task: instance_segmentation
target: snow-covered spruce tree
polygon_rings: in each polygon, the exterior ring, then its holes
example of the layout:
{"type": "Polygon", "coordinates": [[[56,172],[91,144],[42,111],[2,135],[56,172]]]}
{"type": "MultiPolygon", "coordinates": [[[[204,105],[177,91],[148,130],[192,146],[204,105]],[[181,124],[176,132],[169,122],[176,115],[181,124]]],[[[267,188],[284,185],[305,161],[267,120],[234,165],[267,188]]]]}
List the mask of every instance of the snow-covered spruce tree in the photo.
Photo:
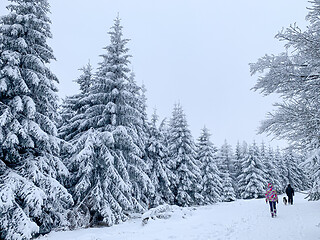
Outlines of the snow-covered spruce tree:
{"type": "Polygon", "coordinates": [[[170,184],[169,177],[173,175],[166,162],[168,154],[168,151],[164,144],[164,135],[160,131],[157,126],[158,116],[155,111],[152,116],[150,125],[148,133],[148,139],[146,143],[146,149],[147,157],[150,163],[150,169],[151,173],[150,178],[152,182],[155,187],[155,194],[154,198],[151,203],[151,208],[159,205],[165,203],[173,204],[174,200],[174,196],[170,188],[170,184]]]}
{"type": "Polygon", "coordinates": [[[134,72],[130,72],[130,75],[126,84],[126,90],[128,93],[125,100],[132,112],[131,115],[131,125],[130,127],[134,129],[134,133],[132,133],[138,135],[134,138],[139,141],[136,143],[140,149],[143,155],[144,153],[144,149],[146,137],[147,127],[146,101],[145,95],[142,91],[142,88],[138,86],[135,80],[135,76],[134,72]]]}
{"type": "Polygon", "coordinates": [[[236,194],[234,190],[234,188],[232,184],[232,179],[229,174],[228,172],[226,173],[224,173],[222,184],[222,188],[223,188],[221,195],[221,200],[225,202],[228,202],[236,200],[236,194]]]}
{"type": "Polygon", "coordinates": [[[56,135],[57,105],[58,99],[55,84],[57,78],[50,70],[48,65],[54,58],[52,49],[47,45],[47,39],[51,38],[50,25],[50,20],[47,15],[50,7],[47,0],[9,0],[10,4],[7,8],[11,13],[0,18],[0,132],[0,239],[29,239],[37,233],[47,233],[53,228],[67,226],[66,209],[72,205],[73,201],[71,196],[61,183],[69,173],[59,157],[59,141],[56,135]]]}
{"type": "Polygon", "coordinates": [[[280,172],[278,168],[278,164],[275,161],[274,153],[272,147],[270,146],[269,145],[268,150],[266,150],[264,154],[264,158],[262,160],[264,167],[264,168],[266,175],[266,179],[267,183],[272,183],[275,189],[277,190],[278,194],[282,193],[284,189],[283,184],[281,184],[281,179],[280,172]]]}
{"type": "Polygon", "coordinates": [[[263,164],[265,161],[267,156],[267,152],[266,147],[264,141],[262,141],[260,146],[259,148],[260,158],[263,164]]]}
{"type": "Polygon", "coordinates": [[[232,146],[228,144],[226,140],[225,141],[223,145],[222,145],[217,154],[218,156],[219,166],[219,170],[223,173],[229,172],[228,173],[234,172],[234,157],[232,149],[232,146]]]}
{"type": "MultiPolygon", "coordinates": [[[[314,152],[313,156],[318,156],[317,151],[320,151],[320,141],[319,134],[320,130],[319,117],[319,107],[320,99],[319,95],[320,87],[318,83],[320,78],[319,70],[320,48],[320,0],[313,0],[306,19],[309,21],[309,25],[304,32],[295,24],[277,34],[275,38],[286,42],[286,52],[276,55],[267,55],[261,58],[255,64],[250,64],[251,70],[251,74],[262,73],[253,90],[258,90],[265,95],[276,93],[282,98],[282,102],[274,105],[278,108],[262,123],[260,131],[272,133],[279,138],[285,138],[303,149],[308,149],[314,152]]],[[[312,181],[314,185],[310,193],[310,200],[319,200],[320,179],[320,170],[314,171],[314,169],[320,169],[320,160],[316,157],[309,160],[309,166],[312,173],[312,181]]]]}
{"type": "Polygon", "coordinates": [[[243,142],[240,146],[240,144],[238,141],[235,149],[234,160],[234,175],[231,177],[236,180],[235,181],[234,188],[236,195],[237,198],[241,198],[240,196],[239,185],[237,180],[239,176],[242,172],[242,162],[246,155],[248,150],[247,148],[247,144],[244,140],[243,142]]]}
{"type": "Polygon", "coordinates": [[[211,135],[206,127],[204,127],[198,140],[197,145],[197,159],[200,163],[200,168],[202,176],[202,180],[201,184],[202,186],[202,190],[201,195],[203,196],[205,204],[211,204],[216,202],[221,201],[222,187],[222,180],[220,177],[221,173],[219,171],[217,167],[217,149],[210,140],[211,135]]]}
{"type": "MultiPolygon", "coordinates": [[[[174,194],[173,192],[174,186],[173,188],[173,184],[176,180],[176,176],[174,172],[173,173],[175,164],[174,162],[175,160],[170,157],[169,154],[169,145],[170,127],[169,120],[166,118],[164,118],[160,123],[158,128],[160,133],[162,137],[162,143],[167,150],[167,155],[165,159],[164,158],[164,163],[167,169],[168,169],[167,176],[170,183],[170,188],[172,193],[174,194]]],[[[175,204],[175,196],[173,196],[173,200],[172,198],[168,203],[169,204],[175,204]]]]}
{"type": "Polygon", "coordinates": [[[132,199],[127,199],[134,204],[130,206],[126,206],[126,208],[134,208],[141,210],[149,205],[149,195],[154,193],[154,188],[147,174],[148,167],[143,158],[143,149],[142,144],[146,140],[140,139],[141,133],[137,131],[143,127],[142,120],[143,118],[141,109],[137,109],[137,103],[140,102],[137,95],[138,88],[134,84],[133,79],[129,80],[129,58],[131,57],[128,53],[129,49],[125,46],[129,40],[122,38],[122,27],[120,24],[120,19],[116,18],[109,34],[111,38],[111,43],[105,47],[106,53],[101,55],[103,59],[99,64],[98,70],[88,94],[82,101],[83,106],[85,106],[84,119],[78,127],[79,133],[87,131],[92,128],[101,132],[111,132],[114,139],[114,144],[110,150],[114,160],[114,165],[122,179],[130,190],[132,199]]]}
{"type": "MultiPolygon", "coordinates": [[[[133,110],[131,114],[131,121],[129,118],[128,130],[130,135],[132,136],[135,143],[139,149],[139,157],[142,161],[141,160],[142,165],[138,163],[140,169],[150,177],[151,173],[150,164],[145,148],[147,139],[149,125],[148,127],[147,111],[146,113],[147,107],[146,89],[144,85],[141,87],[136,83],[135,78],[135,74],[131,71],[128,81],[126,84],[126,88],[129,93],[126,99],[129,107],[133,110]]],[[[138,195],[142,197],[140,198],[143,203],[143,207],[148,207],[153,204],[150,203],[150,199],[154,199],[155,192],[151,185],[149,180],[145,179],[147,180],[151,191],[142,190],[145,192],[141,195],[141,189],[142,185],[136,187],[138,195]]]]}
{"type": "Polygon", "coordinates": [[[308,159],[305,163],[304,165],[309,169],[308,174],[309,177],[310,175],[311,183],[311,189],[309,193],[309,196],[311,200],[320,200],[320,166],[319,162],[320,156],[320,151],[316,150],[315,150],[311,152],[307,159],[308,159]]]}
{"type": "Polygon", "coordinates": [[[85,67],[84,65],[83,67],[79,69],[83,73],[74,81],[79,84],[79,87],[82,94],[88,93],[90,89],[90,88],[94,83],[94,75],[93,70],[94,70],[90,62],[90,60],[85,67]]]}
{"type": "Polygon", "coordinates": [[[171,178],[171,188],[175,198],[175,204],[181,206],[201,205],[203,201],[203,197],[201,194],[201,173],[196,161],[195,144],[190,131],[188,128],[186,117],[181,106],[176,104],[173,111],[171,120],[170,121],[168,141],[168,148],[169,152],[168,161],[171,165],[171,169],[175,175],[173,180],[171,178]]]}
{"type": "Polygon", "coordinates": [[[126,168],[129,175],[135,201],[136,207],[141,209],[149,206],[150,197],[154,192],[154,188],[147,174],[148,170],[148,166],[143,158],[143,149],[142,144],[146,141],[140,137],[143,137],[143,120],[143,112],[141,106],[135,105],[142,100],[135,94],[134,83],[128,76],[130,70],[128,66],[131,55],[127,55],[129,50],[126,45],[129,40],[122,38],[122,27],[118,16],[114,22],[112,29],[109,33],[111,38],[111,43],[106,48],[106,53],[102,55],[103,60],[99,65],[97,76],[98,83],[93,88],[93,93],[92,98],[98,104],[96,109],[98,114],[96,115],[100,119],[91,119],[91,121],[97,121],[98,126],[114,133],[115,147],[115,153],[125,159],[126,164],[126,168]]]}
{"type": "Polygon", "coordinates": [[[278,146],[274,152],[273,157],[277,172],[278,172],[279,188],[276,188],[281,192],[285,192],[285,190],[289,182],[287,176],[287,168],[285,164],[282,152],[278,146]]]}
{"type": "Polygon", "coordinates": [[[111,150],[114,143],[112,133],[105,131],[106,132],[97,131],[92,128],[87,131],[83,132],[79,137],[71,141],[73,147],[71,153],[71,158],[68,166],[73,176],[70,190],[74,198],[75,204],[74,211],[68,215],[73,228],[76,227],[85,227],[94,225],[99,223],[109,226],[127,219],[126,212],[131,210],[132,206],[130,188],[120,175],[115,167],[111,150]]]}
{"type": "Polygon", "coordinates": [[[244,199],[258,198],[264,196],[265,190],[267,184],[265,180],[265,173],[263,169],[263,165],[261,161],[260,156],[259,149],[255,142],[249,147],[249,151],[247,155],[242,164],[242,169],[243,173],[238,178],[239,189],[241,193],[241,197],[244,199]]]}
{"type": "Polygon", "coordinates": [[[71,140],[79,133],[83,132],[83,128],[80,126],[83,122],[86,117],[86,110],[91,105],[86,102],[86,98],[90,93],[90,88],[94,83],[94,78],[93,69],[90,63],[80,69],[79,70],[83,73],[74,81],[79,84],[80,89],[80,93],[70,96],[66,97],[63,102],[60,114],[61,116],[61,120],[59,123],[59,137],[67,141],[71,140]]]}
{"type": "MultiPolygon", "coordinates": [[[[148,130],[148,125],[147,108],[147,99],[146,94],[147,90],[145,85],[143,83],[141,87],[139,87],[140,92],[139,90],[136,95],[137,100],[140,104],[137,107],[141,115],[142,125],[142,134],[146,134],[146,133],[148,130]]],[[[134,82],[137,87],[137,84],[134,80],[134,82]]],[[[143,136],[142,137],[143,139],[143,136]]]]}
{"type": "Polygon", "coordinates": [[[222,145],[217,154],[218,165],[218,169],[219,169],[221,173],[221,177],[224,191],[222,192],[222,200],[223,199],[227,201],[231,201],[234,200],[235,196],[235,192],[234,190],[235,186],[235,182],[232,177],[234,176],[234,171],[235,173],[234,166],[234,156],[233,154],[231,145],[228,144],[226,140],[225,139],[225,143],[222,145]],[[227,194],[225,197],[223,194],[227,194]],[[231,188],[230,186],[231,183],[231,188]]]}
{"type": "Polygon", "coordinates": [[[234,174],[234,179],[238,179],[237,178],[241,173],[241,162],[245,155],[247,151],[247,149],[244,150],[244,146],[247,147],[247,145],[244,141],[241,146],[239,141],[238,141],[235,149],[234,158],[234,170],[235,176],[234,174]]]}
{"type": "Polygon", "coordinates": [[[306,189],[308,185],[306,181],[306,175],[303,169],[299,164],[300,156],[296,153],[295,153],[293,148],[289,146],[284,152],[284,160],[286,168],[288,183],[290,183],[292,187],[293,186],[296,191],[300,190],[304,190],[306,189]]]}
{"type": "Polygon", "coordinates": [[[306,165],[308,161],[306,160],[309,159],[308,153],[309,154],[307,150],[303,150],[298,152],[297,153],[297,159],[298,167],[303,171],[303,175],[301,179],[303,184],[303,186],[302,190],[306,190],[307,189],[309,190],[312,186],[312,182],[309,180],[313,179],[308,176],[311,174],[309,169],[306,165]]]}
{"type": "Polygon", "coordinates": [[[169,142],[168,144],[168,140],[170,133],[169,122],[167,118],[165,118],[160,122],[159,126],[159,130],[161,134],[162,136],[163,134],[163,143],[166,148],[168,148],[169,142]]]}
{"type": "MultiPolygon", "coordinates": [[[[128,67],[130,55],[127,54],[128,50],[125,46],[128,40],[122,38],[122,28],[118,17],[109,33],[111,37],[111,43],[105,48],[107,53],[102,55],[103,60],[99,65],[98,71],[91,82],[87,92],[82,92],[78,101],[79,106],[77,114],[69,121],[70,127],[61,127],[61,135],[75,146],[72,152],[70,165],[75,177],[71,188],[80,210],[87,208],[90,212],[90,225],[100,223],[111,225],[125,219],[128,212],[141,210],[149,205],[150,195],[154,194],[154,188],[146,172],[148,170],[147,165],[142,158],[145,144],[143,125],[144,111],[142,98],[139,94],[140,89],[135,83],[133,74],[128,77],[130,71],[128,67]],[[95,188],[96,201],[92,201],[87,198],[86,192],[91,193],[95,188]],[[100,141],[98,136],[107,136],[111,133],[113,141],[100,141]],[[88,160],[81,155],[89,146],[92,157],[88,156],[88,160]],[[89,172],[86,166],[90,160],[94,168],[89,172]],[[76,128],[73,133],[67,131],[72,128],[76,128]]],[[[77,211],[74,216],[77,217],[77,211]]]]}

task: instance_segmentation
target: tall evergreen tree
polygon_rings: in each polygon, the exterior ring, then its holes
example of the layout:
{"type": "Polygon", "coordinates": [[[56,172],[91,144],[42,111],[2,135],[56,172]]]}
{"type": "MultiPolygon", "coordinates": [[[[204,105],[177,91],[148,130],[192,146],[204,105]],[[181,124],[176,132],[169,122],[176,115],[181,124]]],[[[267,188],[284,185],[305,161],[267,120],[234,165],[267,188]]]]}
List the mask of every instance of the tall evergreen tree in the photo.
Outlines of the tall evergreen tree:
{"type": "Polygon", "coordinates": [[[223,188],[221,196],[221,200],[225,202],[228,202],[236,200],[236,192],[235,194],[234,188],[232,184],[232,180],[228,172],[223,174],[222,188],[223,188]]]}
{"type": "Polygon", "coordinates": [[[264,142],[262,141],[259,149],[260,157],[260,158],[263,164],[266,160],[267,156],[267,152],[266,147],[264,142]]]}
{"type": "Polygon", "coordinates": [[[247,148],[247,144],[244,140],[243,142],[240,146],[240,144],[238,141],[235,149],[234,160],[234,172],[233,179],[235,179],[236,183],[235,182],[234,188],[236,195],[237,198],[240,198],[240,194],[238,181],[237,180],[242,172],[242,163],[246,155],[248,150],[247,148]]]}
{"type": "Polygon", "coordinates": [[[151,173],[150,177],[155,188],[155,194],[154,198],[151,203],[151,208],[159,205],[165,203],[173,204],[174,200],[174,196],[170,188],[170,178],[173,174],[170,169],[166,161],[168,155],[168,151],[164,143],[164,136],[159,130],[157,126],[158,116],[155,111],[152,116],[150,125],[149,130],[148,139],[146,144],[146,148],[147,156],[150,162],[151,168],[151,173]]]}
{"type": "Polygon", "coordinates": [[[233,156],[232,146],[228,144],[226,140],[225,141],[224,143],[219,150],[218,154],[219,168],[222,173],[229,173],[229,174],[234,172],[234,154],[233,156]]]}
{"type": "Polygon", "coordinates": [[[284,160],[287,172],[287,175],[288,183],[297,190],[304,190],[306,189],[308,185],[305,180],[305,173],[303,169],[299,164],[300,164],[299,160],[299,156],[296,152],[295,154],[293,147],[289,147],[284,153],[284,160]]]}
{"type": "MultiPolygon", "coordinates": [[[[103,60],[99,65],[98,72],[92,77],[88,68],[83,69],[84,73],[77,82],[80,84],[81,93],[68,99],[77,99],[77,113],[69,122],[69,126],[61,126],[61,136],[72,143],[74,147],[71,153],[71,161],[69,165],[75,176],[72,182],[72,191],[80,208],[86,208],[90,210],[91,223],[102,222],[110,226],[124,219],[128,211],[141,210],[149,205],[150,199],[154,192],[154,188],[147,174],[148,166],[142,158],[144,156],[145,132],[143,128],[144,110],[140,89],[135,82],[133,73],[129,76],[129,60],[131,56],[127,54],[129,50],[126,45],[129,40],[122,38],[122,28],[119,18],[116,18],[110,32],[111,42],[106,48],[106,53],[102,55],[103,60]],[[98,137],[111,134],[113,141],[101,141],[98,137]],[[87,170],[87,164],[95,166],[87,170]],[[90,198],[85,193],[89,194],[90,198]]],[[[75,105],[71,102],[71,107],[75,105]]]]}
{"type": "Polygon", "coordinates": [[[59,123],[59,131],[58,133],[59,137],[67,141],[69,141],[76,137],[79,134],[89,129],[85,128],[83,129],[82,125],[86,116],[86,112],[90,105],[86,100],[86,99],[90,93],[90,89],[94,84],[95,78],[94,80],[93,68],[89,62],[87,65],[79,69],[83,73],[74,81],[79,84],[80,89],[80,93],[70,96],[66,97],[66,98],[63,102],[61,112],[61,120],[59,123]]]}
{"type": "Polygon", "coordinates": [[[320,156],[320,152],[317,148],[317,150],[311,151],[310,155],[309,155],[308,159],[304,164],[309,170],[308,174],[311,180],[311,186],[309,194],[310,199],[313,200],[320,200],[320,156]]]}
{"type": "MultiPolygon", "coordinates": [[[[148,124],[146,111],[147,107],[146,98],[146,90],[144,86],[142,87],[138,86],[135,80],[135,76],[134,72],[130,72],[130,76],[126,85],[127,90],[129,93],[126,101],[133,110],[130,122],[130,126],[132,129],[131,134],[134,138],[136,144],[139,148],[141,152],[141,159],[147,164],[144,170],[150,176],[150,170],[149,166],[147,162],[147,158],[145,150],[145,147],[147,139],[148,124]]],[[[150,196],[145,196],[149,199],[155,192],[151,192],[150,196]]]]}
{"type": "Polygon", "coordinates": [[[143,110],[139,109],[141,100],[136,96],[137,87],[134,82],[134,78],[130,79],[128,75],[130,71],[128,67],[130,55],[128,53],[129,49],[126,46],[129,40],[122,37],[122,28],[119,17],[115,19],[112,29],[109,33],[111,38],[111,43],[105,48],[107,52],[102,55],[103,60],[99,65],[97,76],[98,84],[93,86],[93,94],[91,98],[97,105],[94,109],[97,114],[89,120],[97,123],[98,127],[109,131],[114,132],[115,146],[115,153],[125,160],[127,171],[129,175],[132,186],[133,196],[136,200],[138,209],[147,208],[150,202],[150,197],[154,192],[154,188],[147,174],[148,170],[148,166],[143,158],[144,152],[144,148],[143,144],[145,140],[141,135],[143,127],[143,110]]]}
{"type": "Polygon", "coordinates": [[[94,70],[89,61],[88,64],[79,69],[82,73],[79,78],[78,78],[74,81],[79,84],[80,92],[83,94],[88,93],[90,89],[90,88],[94,83],[94,77],[93,70],[94,70]]]}
{"type": "Polygon", "coordinates": [[[278,193],[282,193],[284,188],[283,189],[283,184],[281,184],[281,179],[280,172],[278,166],[278,165],[275,160],[273,149],[272,149],[270,145],[268,149],[265,153],[265,156],[263,160],[263,163],[266,174],[266,179],[267,183],[272,183],[274,187],[277,191],[278,193]]]}
{"type": "Polygon", "coordinates": [[[202,187],[202,191],[201,193],[204,198],[204,204],[211,204],[216,202],[221,201],[222,185],[222,180],[220,177],[221,173],[219,171],[217,167],[217,149],[210,140],[210,134],[208,128],[204,127],[198,140],[197,147],[197,159],[200,163],[200,168],[202,176],[202,181],[201,183],[202,187]]]}
{"type": "Polygon", "coordinates": [[[85,132],[78,138],[71,142],[73,146],[70,156],[71,156],[68,167],[73,174],[70,191],[74,197],[75,203],[73,214],[70,218],[73,227],[86,227],[94,225],[98,223],[103,223],[108,226],[115,224],[127,219],[127,213],[132,210],[131,189],[128,185],[128,176],[125,178],[121,177],[114,164],[114,158],[112,155],[112,148],[114,143],[112,134],[106,131],[104,132],[97,131],[92,128],[85,132]]]}
{"type": "Polygon", "coordinates": [[[242,169],[243,173],[238,177],[239,188],[241,192],[241,197],[245,199],[256,198],[263,197],[265,192],[266,183],[265,178],[265,173],[263,170],[263,166],[260,157],[259,149],[255,142],[249,148],[248,154],[244,160],[242,164],[242,169]]]}
{"type": "Polygon", "coordinates": [[[171,182],[172,190],[175,196],[175,204],[182,206],[188,206],[201,204],[203,200],[201,193],[201,173],[199,168],[196,163],[195,154],[195,145],[190,131],[188,128],[186,117],[180,105],[176,104],[173,111],[170,123],[170,129],[168,139],[169,161],[172,165],[171,168],[175,175],[175,179],[171,182]]]}
{"type": "Polygon", "coordinates": [[[274,153],[274,162],[277,167],[277,168],[279,175],[279,183],[280,187],[279,186],[278,190],[280,189],[280,192],[285,192],[285,190],[289,182],[288,181],[287,174],[287,168],[284,161],[283,155],[279,147],[277,147],[274,153]]]}
{"type": "MultiPolygon", "coordinates": [[[[120,19],[116,18],[109,34],[111,39],[110,44],[105,47],[106,53],[101,55],[103,59],[99,64],[98,70],[90,84],[87,92],[82,92],[79,100],[80,108],[78,108],[79,113],[70,122],[71,126],[77,128],[69,134],[64,134],[64,128],[68,131],[69,127],[62,127],[61,132],[65,139],[71,142],[75,142],[84,134],[92,128],[99,133],[111,133],[114,140],[113,144],[105,145],[106,151],[108,150],[112,156],[112,163],[114,167],[114,176],[99,175],[102,178],[108,177],[114,179],[115,187],[119,191],[112,191],[109,187],[100,193],[106,196],[112,194],[107,199],[114,199],[118,206],[114,209],[110,206],[114,203],[109,202],[111,211],[116,216],[110,220],[106,221],[109,218],[103,218],[108,225],[118,222],[118,219],[123,219],[123,214],[129,210],[137,210],[141,211],[149,205],[150,199],[154,192],[154,188],[147,174],[148,166],[143,158],[144,154],[145,132],[143,123],[144,117],[143,113],[144,109],[140,89],[135,82],[133,73],[129,76],[130,71],[129,66],[129,49],[125,46],[129,40],[122,37],[122,27],[120,24],[120,19]]],[[[103,169],[104,162],[101,160],[101,164],[96,166],[103,169]]],[[[73,154],[81,154],[81,151],[77,150],[73,154]]],[[[102,155],[95,151],[94,154],[102,155]]],[[[100,179],[104,182],[108,179],[100,179]]],[[[88,73],[84,76],[91,76],[88,73]]],[[[77,81],[81,84],[84,81],[77,81]]],[[[71,159],[76,159],[76,156],[71,159]]],[[[107,157],[105,160],[109,161],[107,157]]]]}
{"type": "Polygon", "coordinates": [[[222,199],[225,201],[231,201],[235,200],[235,190],[236,185],[234,180],[233,177],[235,174],[235,165],[234,154],[233,154],[231,145],[228,144],[226,140],[225,141],[225,142],[221,147],[218,153],[218,162],[219,169],[221,173],[221,177],[223,186],[222,199]]]}
{"type": "Polygon", "coordinates": [[[61,184],[69,172],[59,158],[59,141],[56,136],[57,132],[56,126],[58,101],[56,85],[57,79],[47,66],[54,57],[53,52],[47,43],[47,39],[51,38],[49,12],[49,3],[45,0],[9,0],[10,4],[7,8],[11,13],[0,18],[0,132],[0,233],[0,239],[30,239],[34,234],[48,232],[54,227],[67,225],[65,217],[66,210],[73,202],[71,196],[61,184]]]}

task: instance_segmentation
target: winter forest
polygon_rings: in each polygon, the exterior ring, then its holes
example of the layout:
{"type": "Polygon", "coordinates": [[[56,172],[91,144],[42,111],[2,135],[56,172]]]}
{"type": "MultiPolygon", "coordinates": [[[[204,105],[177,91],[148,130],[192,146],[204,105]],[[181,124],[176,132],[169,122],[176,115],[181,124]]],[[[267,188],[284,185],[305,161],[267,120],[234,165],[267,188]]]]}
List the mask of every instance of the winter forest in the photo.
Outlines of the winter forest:
{"type": "Polygon", "coordinates": [[[171,116],[161,119],[155,110],[152,116],[147,116],[146,87],[138,85],[130,64],[132,57],[126,43],[130,42],[123,33],[119,15],[109,26],[109,36],[100,56],[92,56],[100,59],[98,66],[94,67],[89,63],[84,63],[77,80],[80,91],[76,94],[59,101],[57,84],[58,79],[49,67],[51,61],[55,60],[54,53],[46,41],[51,38],[50,6],[47,0],[10,0],[11,4],[7,6],[8,14],[0,17],[0,239],[10,240],[29,239],[57,230],[73,229],[96,226],[111,226],[127,220],[140,213],[163,204],[182,206],[197,206],[244,199],[263,198],[268,183],[272,182],[282,194],[287,184],[291,183],[297,191],[309,190],[309,200],[316,201],[320,199],[320,170],[319,69],[320,1],[314,0],[307,16],[309,27],[303,32],[296,24],[282,31],[275,37],[280,41],[286,41],[284,52],[277,55],[266,55],[250,65],[251,75],[258,75],[254,89],[264,95],[277,93],[283,101],[275,105],[275,111],[265,119],[259,130],[290,141],[290,147],[285,149],[275,148],[259,142],[240,142],[234,147],[226,142],[221,146],[215,146],[209,129],[204,126],[199,137],[192,136],[183,107],[179,104],[173,104],[171,116]]]}

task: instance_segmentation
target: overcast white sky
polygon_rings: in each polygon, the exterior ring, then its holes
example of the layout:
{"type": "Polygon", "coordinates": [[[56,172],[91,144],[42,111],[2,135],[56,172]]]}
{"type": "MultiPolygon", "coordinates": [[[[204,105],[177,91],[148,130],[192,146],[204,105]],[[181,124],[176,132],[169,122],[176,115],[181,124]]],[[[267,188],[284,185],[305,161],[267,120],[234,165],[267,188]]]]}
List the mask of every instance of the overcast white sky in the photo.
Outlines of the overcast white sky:
{"type": "MultiPolygon", "coordinates": [[[[111,42],[107,33],[113,24],[113,20],[119,12],[122,21],[124,37],[131,39],[129,44],[132,66],[136,74],[138,84],[145,83],[147,90],[149,116],[156,107],[161,118],[170,117],[174,103],[180,102],[185,111],[189,125],[194,137],[198,138],[201,128],[205,125],[211,130],[213,142],[218,146],[222,145],[225,139],[234,147],[238,140],[250,143],[255,139],[259,144],[263,139],[268,145],[270,138],[256,134],[260,121],[264,119],[267,112],[273,110],[272,103],[276,100],[269,97],[265,97],[251,90],[258,76],[251,77],[248,64],[256,61],[265,54],[279,53],[283,50],[283,44],[274,39],[274,35],[283,28],[295,22],[304,29],[307,24],[305,18],[310,3],[306,0],[270,0],[266,1],[252,0],[235,0],[223,1],[201,0],[112,0],[50,0],[53,39],[49,41],[57,59],[50,67],[60,80],[59,89],[60,98],[76,93],[79,87],[72,81],[80,75],[78,69],[87,64],[89,58],[94,68],[101,59],[100,54],[104,53],[103,48],[111,42]]],[[[7,0],[0,0],[0,15],[7,14],[7,0]]],[[[274,141],[270,144],[284,146],[284,142],[274,141]]]]}

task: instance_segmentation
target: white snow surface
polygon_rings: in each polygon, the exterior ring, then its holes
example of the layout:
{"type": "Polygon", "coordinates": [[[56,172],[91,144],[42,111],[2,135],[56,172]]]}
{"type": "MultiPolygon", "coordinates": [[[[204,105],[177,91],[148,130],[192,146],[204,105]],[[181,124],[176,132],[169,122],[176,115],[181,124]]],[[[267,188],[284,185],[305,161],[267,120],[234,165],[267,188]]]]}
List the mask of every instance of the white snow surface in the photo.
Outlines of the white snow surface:
{"type": "MultiPolygon", "coordinates": [[[[193,208],[181,208],[174,206],[169,206],[160,207],[162,213],[165,208],[168,213],[169,218],[150,218],[146,224],[142,224],[143,217],[133,219],[121,224],[110,227],[85,229],[62,232],[53,232],[40,238],[42,240],[110,240],[204,240],[233,240],[280,239],[315,240],[320,239],[320,201],[314,202],[310,202],[303,198],[307,195],[300,193],[296,193],[294,200],[294,205],[284,205],[282,201],[282,195],[279,199],[281,200],[277,206],[279,215],[275,218],[271,218],[269,211],[269,205],[265,203],[265,199],[243,200],[238,200],[234,202],[226,203],[219,203],[212,205],[193,208]]],[[[142,216],[156,216],[155,212],[159,212],[152,209],[142,216]]]]}

